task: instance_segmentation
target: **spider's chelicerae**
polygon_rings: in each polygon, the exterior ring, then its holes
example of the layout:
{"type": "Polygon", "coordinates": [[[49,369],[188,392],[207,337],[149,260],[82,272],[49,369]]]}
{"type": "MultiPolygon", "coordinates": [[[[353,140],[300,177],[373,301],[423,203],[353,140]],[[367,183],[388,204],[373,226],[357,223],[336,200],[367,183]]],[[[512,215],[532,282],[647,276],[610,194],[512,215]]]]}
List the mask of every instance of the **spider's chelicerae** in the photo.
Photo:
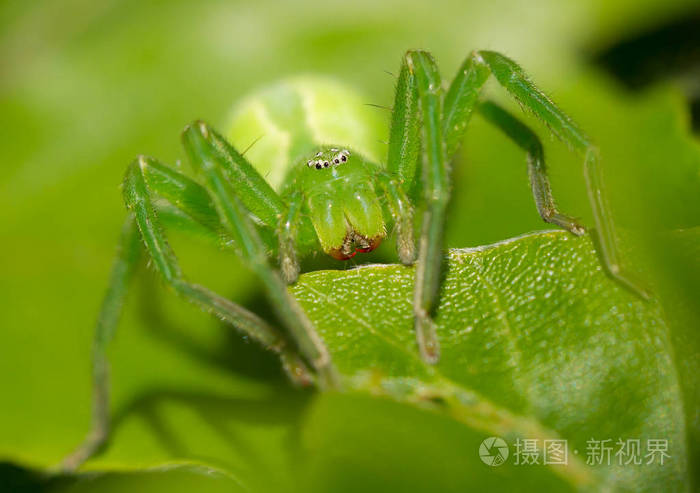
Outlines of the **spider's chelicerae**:
{"type": "Polygon", "coordinates": [[[129,280],[143,250],[167,284],[187,300],[212,313],[279,354],[290,377],[305,384],[314,381],[323,388],[338,385],[331,358],[315,328],[286,287],[296,281],[299,273],[299,255],[319,248],[340,261],[375,249],[386,236],[390,224],[396,238],[398,257],[403,264],[416,263],[413,307],[417,349],[428,364],[439,361],[439,343],[432,317],[436,304],[443,253],[443,231],[450,191],[450,160],[461,143],[473,110],[501,130],[526,152],[529,176],[536,207],[544,221],[557,225],[579,236],[586,231],[574,218],[559,212],[555,206],[546,174],[542,145],[533,132],[498,104],[479,99],[481,89],[491,74],[507,92],[548,126],[551,132],[583,156],[586,184],[595,222],[595,241],[607,274],[644,297],[645,293],[620,268],[612,222],[603,194],[598,152],[578,126],[529,80],[517,63],[493,51],[477,51],[469,55],[445,91],[434,59],[425,51],[409,51],[403,58],[395,94],[385,166],[372,162],[346,142],[330,142],[322,146],[310,139],[294,141],[295,159],[276,191],[248,160],[207,124],[198,120],[184,129],[182,137],[186,151],[201,181],[195,181],[150,157],[139,156],[128,168],[122,189],[129,214],[120,239],[120,248],[97,326],[93,360],[94,408],[92,431],[84,443],[63,462],[66,469],[75,469],[105,442],[108,432],[108,363],[104,351],[114,332],[129,280]],[[183,220],[194,222],[233,243],[250,268],[260,277],[283,328],[273,327],[255,314],[201,286],[187,282],[165,236],[157,212],[165,202],[180,213],[183,220]],[[423,210],[417,252],[414,243],[414,203],[423,210]],[[277,267],[268,259],[271,251],[278,252],[277,267]]]}

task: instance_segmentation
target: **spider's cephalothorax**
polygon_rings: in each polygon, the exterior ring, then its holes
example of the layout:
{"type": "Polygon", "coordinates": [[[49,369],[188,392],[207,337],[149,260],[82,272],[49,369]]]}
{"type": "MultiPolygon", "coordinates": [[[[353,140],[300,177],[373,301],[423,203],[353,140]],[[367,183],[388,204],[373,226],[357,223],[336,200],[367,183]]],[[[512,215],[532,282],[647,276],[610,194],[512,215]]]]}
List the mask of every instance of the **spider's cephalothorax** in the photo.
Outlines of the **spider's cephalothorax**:
{"type": "Polygon", "coordinates": [[[413,204],[409,197],[421,201],[421,226],[416,268],[413,309],[417,349],[427,363],[439,362],[438,330],[433,320],[438,298],[444,252],[443,233],[450,190],[450,170],[448,163],[457,150],[475,110],[525,151],[534,202],[542,219],[580,236],[586,231],[574,218],[558,212],[551,194],[540,140],[529,128],[501,106],[478,97],[490,75],[526,109],[544,122],[551,132],[584,157],[584,172],[595,223],[598,249],[606,272],[622,285],[643,296],[647,295],[620,267],[612,220],[605,203],[598,153],[582,130],[528,79],[521,68],[509,58],[492,51],[471,52],[445,92],[434,58],[425,51],[409,51],[403,58],[396,86],[387,150],[378,150],[376,145],[384,136],[368,118],[358,116],[364,101],[335,83],[302,80],[248,98],[227,132],[237,146],[247,146],[261,136],[260,142],[242,154],[204,122],[198,121],[185,128],[182,141],[198,178],[194,179],[152,158],[140,156],[129,165],[122,190],[129,213],[120,241],[116,262],[97,327],[93,361],[95,393],[93,429],[85,443],[64,461],[65,469],[74,469],[103,445],[109,425],[107,344],[112,337],[129,282],[143,250],[165,282],[187,300],[222,319],[279,354],[291,378],[303,384],[315,382],[323,388],[339,384],[326,347],[311,322],[286,287],[296,280],[299,270],[298,257],[319,246],[334,258],[348,259],[357,251],[370,251],[391,231],[396,236],[398,257],[406,265],[414,262],[413,204]],[[232,246],[261,280],[283,331],[242,307],[201,286],[188,282],[163,231],[168,218],[175,218],[173,225],[206,232],[225,247],[232,246]],[[279,252],[278,267],[267,258],[272,251],[279,252]],[[330,141],[337,145],[317,147],[330,141]]]}
{"type": "Polygon", "coordinates": [[[356,153],[341,147],[324,147],[313,154],[312,158],[293,167],[281,194],[299,192],[303,195],[302,214],[306,212],[312,223],[322,249],[331,256],[339,260],[351,259],[358,252],[368,252],[374,250],[386,236],[386,228],[380,201],[375,190],[376,176],[383,170],[356,153]]]}

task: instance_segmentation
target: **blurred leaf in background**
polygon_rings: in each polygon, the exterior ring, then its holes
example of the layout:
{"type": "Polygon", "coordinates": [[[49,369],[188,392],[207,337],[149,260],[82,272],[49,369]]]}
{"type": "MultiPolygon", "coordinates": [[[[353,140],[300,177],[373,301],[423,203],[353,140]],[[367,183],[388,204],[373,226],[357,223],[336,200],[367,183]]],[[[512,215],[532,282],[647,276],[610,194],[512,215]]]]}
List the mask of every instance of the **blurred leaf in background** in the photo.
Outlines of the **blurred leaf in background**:
{"type": "MultiPolygon", "coordinates": [[[[427,48],[434,53],[447,80],[472,48],[496,49],[514,58],[601,145],[610,199],[620,226],[635,230],[631,243],[660,291],[662,318],[654,317],[672,346],[658,355],[656,381],[680,383],[680,399],[663,419],[671,429],[685,428],[686,470],[674,478],[677,489],[690,489],[689,473],[698,470],[698,346],[700,277],[697,230],[700,220],[700,150],[690,133],[686,100],[677,87],[663,81],[633,93],[588,60],[593,54],[621,38],[688,14],[696,6],[690,1],[615,1],[563,2],[554,0],[469,2],[208,2],[64,1],[26,2],[9,0],[0,4],[0,109],[4,123],[0,137],[0,373],[3,377],[0,413],[0,461],[16,464],[0,470],[0,485],[19,484],[62,491],[157,490],[199,481],[198,491],[217,491],[222,477],[201,471],[225,471],[224,480],[253,489],[288,490],[290,477],[322,492],[346,483],[388,489],[431,490],[437,477],[443,490],[464,488],[469,479],[509,481],[508,474],[476,465],[476,435],[443,416],[384,399],[357,395],[313,395],[290,389],[271,356],[162,289],[145,267],[135,287],[112,351],[115,424],[113,446],[86,468],[109,473],[91,484],[88,476],[45,484],[14,465],[42,470],[54,464],[84,437],[90,418],[90,354],[92,331],[124,212],[118,187],[127,164],[137,153],[148,153],[175,165],[184,157],[177,137],[184,124],[198,117],[222,125],[231,105],[251,90],[288,75],[315,73],[337,77],[366,94],[367,103],[390,105],[397,65],[406,48],[427,48]],[[687,234],[659,236],[659,229],[690,230],[687,234]]],[[[455,168],[455,190],[447,239],[451,247],[481,246],[542,228],[527,186],[524,156],[492,128],[476,117],[455,168]]],[[[235,259],[186,236],[174,235],[174,243],[189,276],[257,310],[264,309],[256,282],[235,259]]],[[[557,142],[544,139],[554,187],[561,208],[591,224],[579,160],[557,142]]],[[[604,397],[631,396],[638,386],[614,380],[604,397]]],[[[557,477],[545,475],[521,484],[562,487],[557,477]]],[[[644,358],[654,357],[654,341],[638,340],[644,358]]],[[[644,400],[658,398],[665,384],[647,389],[644,400]]],[[[527,121],[545,136],[547,131],[529,117],[527,121]]],[[[501,99],[502,93],[493,86],[488,94],[501,99]]]]}

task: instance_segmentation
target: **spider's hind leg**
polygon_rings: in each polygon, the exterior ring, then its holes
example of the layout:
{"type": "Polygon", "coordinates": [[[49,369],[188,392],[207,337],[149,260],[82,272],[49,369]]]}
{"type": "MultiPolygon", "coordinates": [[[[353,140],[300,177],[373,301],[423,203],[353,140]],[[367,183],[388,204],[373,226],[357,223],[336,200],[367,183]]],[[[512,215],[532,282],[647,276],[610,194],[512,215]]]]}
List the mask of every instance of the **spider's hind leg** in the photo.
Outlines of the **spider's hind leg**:
{"type": "MultiPolygon", "coordinates": [[[[475,51],[467,58],[451,84],[445,99],[445,118],[443,123],[448,156],[452,156],[460,143],[473,109],[477,106],[478,94],[491,74],[500,85],[525,108],[546,124],[552,133],[568,145],[570,149],[584,157],[584,173],[588,195],[595,222],[595,228],[590,230],[600,258],[602,266],[611,278],[644,299],[649,298],[649,293],[635,277],[624,270],[621,264],[612,216],[604,194],[603,179],[598,150],[579,126],[539,89],[530,80],[518,64],[501,54],[493,51],[475,51]]],[[[540,211],[545,219],[560,225],[575,233],[580,231],[571,219],[548,209],[548,202],[546,181],[540,181],[545,175],[534,167],[533,189],[538,188],[535,192],[536,198],[542,205],[540,211]]],[[[490,115],[502,129],[512,123],[493,107],[487,107],[484,115],[489,119],[490,115]]],[[[530,145],[523,140],[524,134],[516,132],[521,140],[515,139],[519,144],[530,145]]]]}
{"type": "Polygon", "coordinates": [[[542,144],[535,133],[513,115],[494,102],[486,101],[478,105],[477,109],[484,118],[502,131],[527,153],[528,173],[532,191],[538,212],[544,221],[561,227],[578,236],[585,234],[585,229],[575,218],[559,212],[554,201],[547,175],[542,144]]]}
{"type": "Polygon", "coordinates": [[[598,149],[593,145],[588,137],[571,118],[560,109],[540,90],[531,82],[522,69],[513,61],[497,52],[487,51],[480,51],[476,56],[481,58],[500,85],[524,107],[545,123],[556,136],[569,145],[571,149],[584,156],[584,176],[596,227],[592,232],[603,266],[609,276],[628,289],[644,299],[648,299],[651,293],[631,274],[625,271],[621,263],[613,219],[604,192],[603,179],[598,149]]]}

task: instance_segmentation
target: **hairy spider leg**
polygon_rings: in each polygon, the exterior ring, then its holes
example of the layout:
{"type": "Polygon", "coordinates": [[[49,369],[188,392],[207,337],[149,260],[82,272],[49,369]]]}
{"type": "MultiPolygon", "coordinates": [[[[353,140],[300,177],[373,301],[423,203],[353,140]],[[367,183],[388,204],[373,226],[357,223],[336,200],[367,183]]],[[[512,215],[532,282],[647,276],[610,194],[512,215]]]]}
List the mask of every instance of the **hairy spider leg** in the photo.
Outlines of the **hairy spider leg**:
{"type": "Polygon", "coordinates": [[[234,240],[250,268],[256,273],[263,283],[275,310],[296,343],[301,353],[311,364],[318,374],[321,387],[334,386],[337,382],[330,356],[321,338],[297,301],[290,295],[279,271],[271,266],[268,259],[266,247],[252,223],[248,211],[238,198],[226,172],[229,146],[222,146],[218,143],[224,140],[203,122],[199,121],[185,128],[182,135],[183,144],[193,166],[204,178],[224,227],[234,240]]]}
{"type": "Polygon", "coordinates": [[[544,221],[561,227],[578,236],[585,234],[585,228],[573,217],[560,213],[557,208],[553,198],[549,181],[547,175],[543,146],[535,133],[513,115],[496,103],[486,100],[478,105],[477,110],[484,118],[499,129],[521,148],[526,152],[528,168],[528,174],[537,210],[544,221]]]}
{"type": "Polygon", "coordinates": [[[408,197],[401,186],[400,182],[387,172],[380,172],[376,175],[379,188],[386,200],[389,210],[394,221],[394,230],[396,237],[398,255],[401,262],[406,265],[412,264],[415,260],[415,248],[413,226],[413,208],[408,197]]]}
{"type": "Polygon", "coordinates": [[[130,213],[122,230],[109,284],[96,325],[92,354],[93,404],[91,429],[84,442],[62,462],[61,469],[72,472],[102,447],[108,437],[110,424],[109,405],[109,365],[106,349],[116,330],[131,278],[139,261],[142,244],[146,249],[154,266],[166,283],[187,300],[218,317],[280,355],[286,371],[299,383],[308,384],[315,379],[296,350],[284,334],[271,326],[251,312],[205,288],[185,281],[174,253],[168,243],[153,205],[152,197],[157,196],[166,199],[184,212],[186,216],[214,231],[218,231],[220,223],[213,202],[204,188],[192,180],[151,158],[140,157],[129,166],[124,182],[124,198],[130,213]]]}
{"type": "Polygon", "coordinates": [[[622,269],[614,232],[613,220],[603,192],[603,181],[598,150],[578,126],[529,80],[521,68],[507,57],[493,51],[477,51],[467,57],[443,98],[437,66],[429,54],[421,51],[409,51],[404,58],[397,84],[386,167],[409,193],[417,188],[418,166],[422,167],[423,198],[426,208],[423,218],[414,295],[414,309],[416,336],[421,354],[427,362],[436,362],[439,357],[439,346],[431,317],[438,293],[446,204],[449,199],[449,161],[460,145],[474,109],[478,109],[487,120],[496,126],[528,153],[528,168],[533,194],[538,211],[544,220],[580,236],[586,230],[573,218],[560,213],[556,209],[547,177],[541,144],[532,131],[504,110],[493,103],[479,104],[480,90],[491,75],[523,106],[544,122],[556,136],[568,144],[573,151],[584,156],[584,176],[596,226],[591,232],[605,270],[610,277],[642,298],[647,299],[649,294],[634,277],[622,269]],[[441,119],[441,128],[435,125],[441,119]]]}
{"type": "MultiPolygon", "coordinates": [[[[532,83],[519,65],[505,56],[493,51],[475,51],[466,59],[449,88],[445,101],[445,117],[443,126],[449,157],[453,154],[461,141],[471,114],[477,103],[478,94],[489,76],[493,75],[498,83],[525,108],[545,123],[552,133],[564,142],[575,152],[584,157],[584,174],[587,191],[596,227],[591,231],[606,273],[624,287],[644,299],[648,299],[650,294],[633,275],[625,271],[621,265],[613,221],[604,192],[603,179],[598,149],[572,119],[561,110],[540,90],[532,83]]],[[[497,126],[508,126],[518,134],[522,131],[522,127],[513,126],[503,121],[503,114],[487,107],[485,117],[496,124],[493,117],[501,122],[497,126]]],[[[554,221],[553,215],[549,220],[578,235],[578,223],[568,223],[563,217],[563,224],[554,221]]],[[[546,174],[543,167],[540,173],[534,174],[537,181],[546,174]]],[[[533,181],[533,191],[536,203],[543,197],[538,198],[533,181]]],[[[506,130],[506,135],[515,136],[506,130]]]]}
{"type": "MultiPolygon", "coordinates": [[[[239,153],[226,139],[202,122],[196,122],[188,128],[201,127],[207,129],[207,141],[210,148],[216,151],[217,165],[222,176],[246,210],[266,225],[275,228],[279,220],[285,212],[285,206],[282,200],[265,179],[244,156],[239,153]]],[[[186,128],[182,135],[188,133],[186,128]]]]}
{"type": "Polygon", "coordinates": [[[420,120],[418,116],[418,101],[416,83],[413,71],[406,62],[406,56],[402,63],[395,92],[387,156],[387,171],[401,183],[407,193],[411,194],[415,191],[418,162],[421,147],[420,120]]]}
{"type": "Polygon", "coordinates": [[[92,405],[92,414],[90,430],[83,443],[61,462],[60,468],[65,471],[73,471],[100,449],[108,437],[110,424],[109,405],[110,401],[109,390],[109,363],[106,353],[106,348],[114,336],[122,311],[129,285],[141,255],[141,242],[135,225],[133,216],[129,215],[121,231],[115,260],[112,269],[108,288],[104,296],[96,324],[92,350],[92,384],[93,388],[92,405]]]}
{"type": "Polygon", "coordinates": [[[415,192],[419,159],[422,153],[421,163],[422,195],[424,208],[416,269],[414,296],[414,323],[417,342],[422,359],[433,364],[439,359],[439,344],[431,314],[440,282],[440,270],[443,254],[443,232],[449,193],[449,172],[442,126],[442,89],[437,65],[429,53],[420,51],[409,51],[404,58],[398,80],[394,104],[386,169],[395,176],[406,192],[415,192]]]}
{"type": "Polygon", "coordinates": [[[280,268],[284,279],[289,285],[297,281],[300,270],[300,267],[296,252],[296,241],[298,230],[298,225],[302,215],[302,209],[304,202],[304,195],[298,190],[291,194],[288,200],[288,206],[286,214],[283,217],[278,229],[279,245],[279,260],[280,268]]]}

